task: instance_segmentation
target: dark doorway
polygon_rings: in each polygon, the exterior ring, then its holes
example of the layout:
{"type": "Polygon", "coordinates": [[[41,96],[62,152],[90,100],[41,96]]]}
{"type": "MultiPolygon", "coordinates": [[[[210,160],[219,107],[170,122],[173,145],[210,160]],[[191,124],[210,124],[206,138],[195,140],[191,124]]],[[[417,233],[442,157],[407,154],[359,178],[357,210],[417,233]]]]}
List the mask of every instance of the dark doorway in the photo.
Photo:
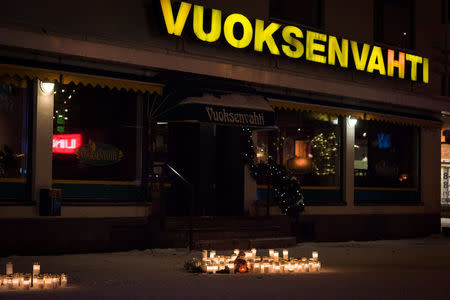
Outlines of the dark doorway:
{"type": "Polygon", "coordinates": [[[244,178],[244,166],[242,154],[242,129],[238,127],[224,126],[216,126],[216,161],[215,165],[216,181],[216,214],[224,216],[238,216],[243,214],[244,178]]]}
{"type": "MultiPolygon", "coordinates": [[[[243,214],[244,182],[244,165],[242,155],[242,131],[241,127],[221,126],[216,126],[209,124],[178,123],[169,126],[169,162],[187,179],[194,185],[195,193],[193,208],[195,216],[238,216],[243,214]]],[[[183,182],[172,176],[172,188],[166,199],[168,215],[184,216],[189,215],[190,190],[183,182]]]]}

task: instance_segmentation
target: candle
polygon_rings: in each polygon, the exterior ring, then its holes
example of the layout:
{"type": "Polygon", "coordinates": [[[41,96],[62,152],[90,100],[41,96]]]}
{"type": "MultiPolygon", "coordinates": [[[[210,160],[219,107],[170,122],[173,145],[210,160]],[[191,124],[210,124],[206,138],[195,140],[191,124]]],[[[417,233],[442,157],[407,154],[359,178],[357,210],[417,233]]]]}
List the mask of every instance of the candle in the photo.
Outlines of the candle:
{"type": "Polygon", "coordinates": [[[33,286],[37,287],[35,288],[43,289],[44,287],[45,282],[44,279],[44,275],[40,275],[42,274],[38,275],[36,280],[37,282],[37,284],[33,286]]]}
{"type": "Polygon", "coordinates": [[[216,251],[215,250],[211,250],[210,253],[210,258],[214,258],[216,255],[216,251]]]}
{"type": "Polygon", "coordinates": [[[283,255],[283,259],[287,260],[288,258],[288,250],[287,249],[283,249],[283,253],[282,251],[283,255]]]}
{"type": "Polygon", "coordinates": [[[256,256],[257,251],[256,248],[252,248],[251,251],[253,255],[253,257],[257,257],[256,256]]]}
{"type": "Polygon", "coordinates": [[[228,266],[227,264],[229,271],[230,269],[230,273],[233,273],[234,271],[234,267],[235,269],[234,263],[228,263],[228,266]]]}
{"type": "Polygon", "coordinates": [[[245,258],[247,258],[247,259],[253,256],[253,253],[250,251],[245,251],[245,258]]]}
{"type": "Polygon", "coordinates": [[[57,275],[53,275],[52,278],[52,288],[55,289],[58,287],[59,283],[59,277],[57,275]]]}
{"type": "Polygon", "coordinates": [[[203,260],[207,259],[208,253],[208,251],[207,250],[203,250],[202,253],[202,260],[203,260]]]}
{"type": "Polygon", "coordinates": [[[19,287],[20,279],[20,275],[18,274],[16,275],[14,275],[12,280],[13,282],[13,288],[17,289],[19,287]]]}
{"type": "Polygon", "coordinates": [[[316,262],[318,259],[318,251],[313,251],[312,253],[312,257],[316,262]]]}
{"type": "Polygon", "coordinates": [[[13,273],[13,266],[12,262],[8,262],[6,265],[6,275],[12,275],[13,273]]]}
{"type": "Polygon", "coordinates": [[[256,262],[253,267],[253,268],[256,273],[260,273],[261,271],[261,266],[259,262],[256,262]]]}
{"type": "Polygon", "coordinates": [[[52,279],[51,275],[47,274],[45,274],[44,277],[44,287],[45,289],[49,289],[52,288],[52,279]]]}
{"type": "Polygon", "coordinates": [[[316,270],[319,271],[321,270],[321,262],[317,261],[319,262],[316,262],[316,270]]]}
{"type": "Polygon", "coordinates": [[[23,285],[23,289],[28,290],[29,290],[31,283],[31,277],[29,276],[25,277],[24,276],[23,285]]]}
{"type": "Polygon", "coordinates": [[[274,249],[269,249],[269,257],[271,257],[272,258],[274,254],[274,249]]]}
{"type": "Polygon", "coordinates": [[[8,275],[7,278],[7,283],[6,285],[8,289],[13,289],[13,279],[12,275],[8,275]]]}
{"type": "Polygon", "coordinates": [[[234,253],[237,257],[239,254],[240,250],[238,249],[234,249],[234,253]]]}
{"type": "Polygon", "coordinates": [[[275,263],[274,266],[274,273],[280,273],[281,270],[280,265],[279,263],[275,263]]]}
{"type": "Polygon", "coordinates": [[[277,261],[279,260],[279,252],[277,251],[276,250],[273,254],[274,260],[277,261]]]}
{"type": "Polygon", "coordinates": [[[311,272],[315,271],[315,261],[312,259],[310,259],[308,263],[309,267],[309,271],[311,272]]]}

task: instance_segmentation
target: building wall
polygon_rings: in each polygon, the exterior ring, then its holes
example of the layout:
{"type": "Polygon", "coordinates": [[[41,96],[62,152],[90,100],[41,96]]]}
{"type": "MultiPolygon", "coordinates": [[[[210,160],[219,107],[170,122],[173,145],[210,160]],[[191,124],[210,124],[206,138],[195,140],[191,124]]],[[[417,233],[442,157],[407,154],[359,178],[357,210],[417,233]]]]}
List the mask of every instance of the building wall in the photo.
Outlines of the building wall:
{"type": "MultiPolygon", "coordinates": [[[[66,1],[42,0],[25,6],[19,1],[6,1],[0,12],[0,56],[25,59],[41,62],[117,70],[150,77],[162,70],[179,71],[241,81],[253,87],[268,89],[287,96],[306,95],[323,98],[332,103],[354,104],[366,107],[388,108],[394,111],[413,112],[428,116],[436,116],[443,110],[450,111],[450,98],[441,96],[442,55],[440,51],[443,44],[442,25],[440,21],[440,1],[416,0],[416,52],[431,59],[430,84],[426,85],[408,81],[292,60],[267,54],[259,54],[251,50],[238,50],[226,45],[218,44],[210,45],[189,37],[174,38],[162,33],[154,21],[160,8],[158,1],[128,0],[124,9],[124,2],[119,0],[107,1],[66,1]]],[[[348,220],[348,216],[399,215],[431,216],[433,221],[423,223],[432,224],[427,232],[436,231],[435,221],[439,213],[439,172],[440,130],[423,128],[422,133],[422,195],[423,205],[401,206],[356,206],[349,199],[346,206],[306,207],[305,218],[335,216],[343,216],[334,220],[348,220]]],[[[342,1],[324,0],[324,30],[327,33],[373,44],[373,1],[346,0],[342,1]]],[[[62,216],[72,218],[101,217],[142,217],[149,214],[148,207],[127,206],[123,207],[75,206],[63,207],[62,216]]],[[[229,12],[243,12],[247,17],[267,20],[269,16],[269,1],[240,0],[236,1],[193,1],[229,12]]],[[[38,214],[33,206],[3,206],[0,211],[0,217],[34,217],[38,214]]],[[[408,218],[401,218],[401,225],[406,227],[408,218]]],[[[348,173],[348,181],[353,179],[352,173],[348,173]]],[[[350,188],[348,199],[352,192],[350,188]]]]}

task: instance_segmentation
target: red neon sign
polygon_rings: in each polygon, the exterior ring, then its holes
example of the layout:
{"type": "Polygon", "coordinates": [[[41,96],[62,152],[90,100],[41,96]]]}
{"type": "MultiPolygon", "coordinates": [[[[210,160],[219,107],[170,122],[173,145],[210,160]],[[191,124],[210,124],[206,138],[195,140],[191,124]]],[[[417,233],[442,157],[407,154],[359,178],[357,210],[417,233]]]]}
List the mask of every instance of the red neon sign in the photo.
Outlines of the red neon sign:
{"type": "Polygon", "coordinates": [[[82,144],[82,135],[80,134],[56,134],[54,135],[53,136],[53,153],[73,154],[77,148],[79,148],[82,144]]]}

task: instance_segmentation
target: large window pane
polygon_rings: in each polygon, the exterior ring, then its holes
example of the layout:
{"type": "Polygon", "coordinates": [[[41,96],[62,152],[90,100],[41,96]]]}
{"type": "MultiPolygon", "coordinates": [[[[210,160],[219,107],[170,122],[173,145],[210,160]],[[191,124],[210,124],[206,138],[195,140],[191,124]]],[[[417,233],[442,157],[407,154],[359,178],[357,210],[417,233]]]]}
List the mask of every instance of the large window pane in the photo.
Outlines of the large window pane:
{"type": "Polygon", "coordinates": [[[322,113],[279,110],[276,112],[279,131],[265,132],[264,131],[257,133],[255,142],[257,157],[260,161],[266,161],[269,157],[286,167],[291,176],[296,176],[300,180],[306,204],[320,204],[335,203],[342,200],[341,189],[341,139],[342,133],[341,121],[339,117],[322,113]]]}
{"type": "Polygon", "coordinates": [[[56,88],[55,100],[53,156],[53,176],[55,185],[61,187],[63,198],[80,199],[80,198],[93,199],[138,200],[140,191],[140,179],[142,172],[142,161],[140,156],[142,145],[142,124],[143,116],[141,98],[135,93],[88,86],[61,85],[56,88]]]}
{"type": "Polygon", "coordinates": [[[26,200],[26,188],[28,165],[27,157],[28,155],[28,132],[29,128],[27,123],[28,117],[28,106],[30,94],[28,87],[30,82],[4,77],[0,79],[0,200],[12,201],[17,200],[26,200]]]}
{"type": "Polygon", "coordinates": [[[359,120],[355,128],[355,160],[354,165],[355,173],[355,201],[370,202],[377,199],[382,199],[382,202],[402,202],[419,201],[419,194],[418,190],[419,182],[419,129],[416,127],[376,121],[363,121],[359,120]]]}

